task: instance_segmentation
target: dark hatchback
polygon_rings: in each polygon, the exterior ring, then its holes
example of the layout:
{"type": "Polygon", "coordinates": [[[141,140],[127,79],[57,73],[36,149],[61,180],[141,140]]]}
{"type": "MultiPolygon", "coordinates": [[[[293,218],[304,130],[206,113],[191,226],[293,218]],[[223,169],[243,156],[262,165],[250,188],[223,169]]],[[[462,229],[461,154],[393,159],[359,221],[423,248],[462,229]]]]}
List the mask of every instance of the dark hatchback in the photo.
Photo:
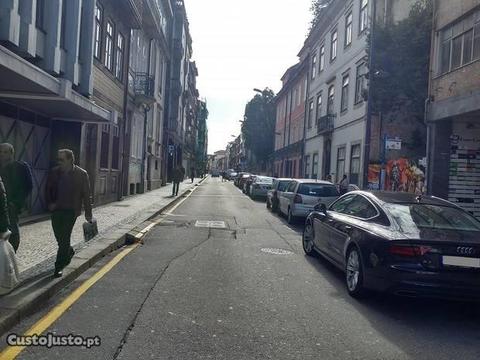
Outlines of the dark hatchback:
{"type": "Polygon", "coordinates": [[[344,272],[348,293],[355,297],[365,295],[368,290],[394,293],[398,295],[436,297],[459,299],[480,300],[480,222],[466,211],[445,200],[429,196],[418,196],[406,193],[353,191],[341,197],[327,208],[321,204],[307,217],[303,236],[303,247],[306,254],[311,255],[318,252],[344,272]]]}

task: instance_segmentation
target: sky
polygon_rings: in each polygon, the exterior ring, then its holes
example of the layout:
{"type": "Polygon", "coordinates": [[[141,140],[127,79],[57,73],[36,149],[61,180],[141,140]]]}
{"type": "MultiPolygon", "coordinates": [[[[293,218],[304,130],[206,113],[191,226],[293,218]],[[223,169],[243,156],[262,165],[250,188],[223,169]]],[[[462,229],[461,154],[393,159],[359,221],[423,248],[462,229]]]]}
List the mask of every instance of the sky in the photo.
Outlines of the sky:
{"type": "Polygon", "coordinates": [[[209,113],[208,122],[208,153],[212,155],[215,151],[225,149],[227,143],[240,133],[240,124],[247,102],[256,94],[252,88],[263,89],[267,87],[277,93],[281,88],[281,78],[287,69],[298,62],[297,55],[303,45],[308,29],[311,16],[309,11],[311,0],[184,0],[190,27],[193,51],[192,59],[196,62],[198,69],[197,87],[201,98],[206,100],[209,113]]]}

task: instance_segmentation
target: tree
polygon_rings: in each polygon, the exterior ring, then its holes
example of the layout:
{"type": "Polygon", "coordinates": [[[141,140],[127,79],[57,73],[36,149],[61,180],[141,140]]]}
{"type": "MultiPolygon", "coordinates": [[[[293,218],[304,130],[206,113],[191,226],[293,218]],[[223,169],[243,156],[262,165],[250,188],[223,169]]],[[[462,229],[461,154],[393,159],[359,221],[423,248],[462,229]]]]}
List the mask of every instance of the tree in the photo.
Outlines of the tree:
{"type": "Polygon", "coordinates": [[[263,168],[274,149],[274,139],[276,112],[274,101],[274,92],[266,87],[261,94],[257,94],[247,104],[245,108],[244,119],[242,126],[242,134],[245,140],[245,147],[251,151],[257,160],[261,162],[263,168]]]}
{"type": "MultiPolygon", "coordinates": [[[[419,122],[423,122],[424,110],[424,102],[428,95],[429,67],[432,21],[432,0],[419,0],[412,8],[407,18],[395,24],[388,23],[384,24],[376,24],[374,39],[374,63],[369,76],[373,84],[371,96],[373,101],[373,112],[388,113],[407,106],[409,111],[414,114],[419,122]]],[[[371,47],[371,37],[369,41],[371,47]]]]}
{"type": "Polygon", "coordinates": [[[310,30],[313,29],[318,22],[322,13],[334,0],[312,0],[310,11],[312,14],[312,19],[310,23],[310,30]]]}

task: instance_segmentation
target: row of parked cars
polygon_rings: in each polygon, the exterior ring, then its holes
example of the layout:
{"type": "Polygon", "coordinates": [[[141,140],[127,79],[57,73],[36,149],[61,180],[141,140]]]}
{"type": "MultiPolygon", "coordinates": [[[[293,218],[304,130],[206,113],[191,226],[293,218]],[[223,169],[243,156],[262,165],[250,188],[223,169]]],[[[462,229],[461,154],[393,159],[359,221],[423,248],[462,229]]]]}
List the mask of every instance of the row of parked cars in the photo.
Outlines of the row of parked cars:
{"type": "Polygon", "coordinates": [[[341,195],[335,185],[329,182],[309,179],[277,179],[269,178],[268,183],[264,178],[249,174],[237,174],[234,183],[251,196],[265,195],[267,209],[286,215],[289,223],[300,217],[305,219],[302,241],[304,251],[308,256],[320,255],[344,272],[346,286],[349,294],[354,297],[365,296],[373,290],[407,296],[418,296],[449,298],[480,301],[480,220],[455,204],[437,197],[400,192],[366,191],[354,190],[341,195]],[[259,192],[252,192],[254,184],[268,184],[259,192]]]}

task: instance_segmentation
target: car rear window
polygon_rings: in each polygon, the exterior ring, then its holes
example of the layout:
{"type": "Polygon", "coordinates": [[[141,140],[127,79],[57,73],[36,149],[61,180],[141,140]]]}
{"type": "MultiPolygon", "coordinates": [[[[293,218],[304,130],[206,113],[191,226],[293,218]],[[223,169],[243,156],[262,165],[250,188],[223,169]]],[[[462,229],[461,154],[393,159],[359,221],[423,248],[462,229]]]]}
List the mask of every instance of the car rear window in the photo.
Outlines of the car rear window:
{"type": "Polygon", "coordinates": [[[278,187],[278,191],[284,192],[288,186],[290,182],[291,181],[280,181],[278,187]]]}
{"type": "Polygon", "coordinates": [[[313,184],[306,183],[300,185],[297,192],[298,194],[310,196],[327,197],[332,197],[339,196],[339,193],[335,185],[322,184],[312,183],[313,184]]]}
{"type": "Polygon", "coordinates": [[[410,232],[416,228],[420,229],[425,228],[431,229],[469,231],[480,231],[480,222],[468,213],[454,207],[426,204],[400,204],[391,203],[383,205],[394,218],[400,227],[404,232],[410,232]]]}
{"type": "Polygon", "coordinates": [[[269,184],[273,184],[273,178],[267,177],[257,177],[255,181],[256,183],[269,184]]]}

